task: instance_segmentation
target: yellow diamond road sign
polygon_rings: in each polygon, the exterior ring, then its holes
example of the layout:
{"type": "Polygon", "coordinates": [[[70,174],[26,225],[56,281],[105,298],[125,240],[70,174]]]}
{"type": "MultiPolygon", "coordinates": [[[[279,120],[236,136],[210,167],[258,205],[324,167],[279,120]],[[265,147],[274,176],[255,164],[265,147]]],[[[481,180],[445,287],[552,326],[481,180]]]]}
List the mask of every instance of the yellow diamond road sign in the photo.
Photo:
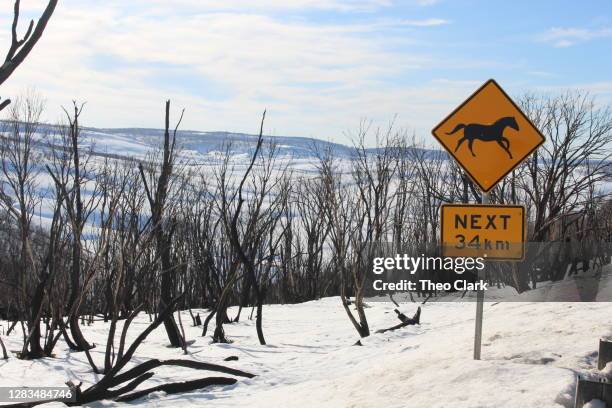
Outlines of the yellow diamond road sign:
{"type": "Polygon", "coordinates": [[[544,142],[545,138],[526,116],[495,81],[490,79],[432,130],[433,135],[455,159],[482,191],[488,192],[538,147],[544,142]]]}

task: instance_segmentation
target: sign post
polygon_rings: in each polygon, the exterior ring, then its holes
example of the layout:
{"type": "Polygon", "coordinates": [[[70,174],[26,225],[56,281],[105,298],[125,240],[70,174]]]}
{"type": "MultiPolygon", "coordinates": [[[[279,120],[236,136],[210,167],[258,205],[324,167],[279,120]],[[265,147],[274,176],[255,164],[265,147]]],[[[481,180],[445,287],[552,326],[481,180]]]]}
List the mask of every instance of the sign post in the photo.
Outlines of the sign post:
{"type": "MultiPolygon", "coordinates": [[[[491,79],[486,82],[432,130],[432,134],[448,152],[482,192],[481,205],[454,204],[441,206],[441,242],[444,256],[467,257],[482,257],[488,260],[522,260],[524,255],[525,225],[525,210],[522,206],[489,205],[489,192],[507,175],[538,148],[545,140],[543,135],[497,83],[491,79]]],[[[479,360],[481,356],[484,290],[478,289],[477,296],[474,349],[474,359],[479,360]]],[[[479,278],[485,278],[486,265],[479,273],[479,278]]]]}
{"type": "MultiPolygon", "coordinates": [[[[477,297],[476,310],[475,325],[474,348],[474,360],[480,360],[481,356],[482,336],[483,317],[484,299],[484,291],[481,287],[477,291],[477,297]]],[[[489,198],[488,193],[482,193],[481,197],[481,201],[483,205],[489,204],[489,198]]],[[[485,268],[478,273],[479,277],[486,276],[486,262],[485,264],[485,268]]]]}

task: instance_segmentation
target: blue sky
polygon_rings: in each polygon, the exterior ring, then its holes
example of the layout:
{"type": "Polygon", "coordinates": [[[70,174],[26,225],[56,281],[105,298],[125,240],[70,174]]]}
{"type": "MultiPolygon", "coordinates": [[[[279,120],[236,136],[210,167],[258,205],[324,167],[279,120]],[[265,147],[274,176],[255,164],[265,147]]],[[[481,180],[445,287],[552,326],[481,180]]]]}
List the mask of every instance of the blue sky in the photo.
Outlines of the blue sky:
{"type": "MultiPolygon", "coordinates": [[[[272,134],[316,137],[347,143],[359,128],[360,120],[371,120],[375,128],[395,119],[396,125],[427,140],[429,129],[488,78],[495,78],[512,95],[518,96],[526,92],[555,93],[570,89],[591,91],[601,105],[612,102],[612,1],[601,1],[359,0],[177,0],[171,1],[156,0],[62,0],[43,38],[29,58],[0,91],[3,97],[13,96],[33,87],[47,100],[46,121],[57,121],[61,116],[61,108],[75,99],[88,102],[83,118],[87,125],[106,127],[161,127],[163,100],[171,98],[177,112],[186,107],[184,129],[256,132],[261,111],[268,109],[267,131],[272,134]]],[[[0,5],[0,42],[8,48],[11,4],[0,5]]],[[[43,0],[21,0],[25,14],[35,16],[43,6],[43,0]]]]}

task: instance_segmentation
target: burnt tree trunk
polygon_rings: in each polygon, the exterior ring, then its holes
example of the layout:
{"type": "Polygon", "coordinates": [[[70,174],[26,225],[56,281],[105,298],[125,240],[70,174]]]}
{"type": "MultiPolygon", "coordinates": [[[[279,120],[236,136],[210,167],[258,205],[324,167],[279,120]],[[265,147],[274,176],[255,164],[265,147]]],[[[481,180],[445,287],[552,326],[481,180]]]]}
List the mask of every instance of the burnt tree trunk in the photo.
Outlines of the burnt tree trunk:
{"type": "MultiPolygon", "coordinates": [[[[176,270],[172,267],[171,254],[172,229],[164,226],[164,221],[166,202],[175,154],[176,128],[171,141],[169,126],[170,102],[168,99],[165,106],[165,126],[162,165],[154,196],[148,186],[142,164],[139,165],[140,171],[151,209],[151,219],[156,241],[156,249],[159,257],[161,269],[161,284],[158,310],[163,310],[169,305],[173,298],[176,270]]],[[[184,340],[181,335],[177,324],[172,313],[169,313],[163,321],[170,343],[172,347],[183,347],[184,340]]]]}

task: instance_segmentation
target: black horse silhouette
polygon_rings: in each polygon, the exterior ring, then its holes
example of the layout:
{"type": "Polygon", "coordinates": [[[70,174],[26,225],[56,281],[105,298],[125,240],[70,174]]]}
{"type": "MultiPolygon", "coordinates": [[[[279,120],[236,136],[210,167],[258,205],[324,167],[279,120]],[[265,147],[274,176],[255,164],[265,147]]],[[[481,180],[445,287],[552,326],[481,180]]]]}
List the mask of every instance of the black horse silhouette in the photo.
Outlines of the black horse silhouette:
{"type": "Polygon", "coordinates": [[[458,124],[452,131],[447,133],[447,135],[453,134],[461,129],[465,130],[463,136],[458,142],[454,152],[456,152],[464,141],[468,141],[469,150],[475,158],[476,156],[473,150],[473,144],[474,140],[479,140],[487,142],[494,141],[498,143],[508,154],[512,160],[512,155],[510,151],[510,142],[503,134],[504,128],[509,127],[518,131],[519,127],[514,117],[504,117],[489,125],[485,125],[473,123],[468,125],[458,124]]]}

